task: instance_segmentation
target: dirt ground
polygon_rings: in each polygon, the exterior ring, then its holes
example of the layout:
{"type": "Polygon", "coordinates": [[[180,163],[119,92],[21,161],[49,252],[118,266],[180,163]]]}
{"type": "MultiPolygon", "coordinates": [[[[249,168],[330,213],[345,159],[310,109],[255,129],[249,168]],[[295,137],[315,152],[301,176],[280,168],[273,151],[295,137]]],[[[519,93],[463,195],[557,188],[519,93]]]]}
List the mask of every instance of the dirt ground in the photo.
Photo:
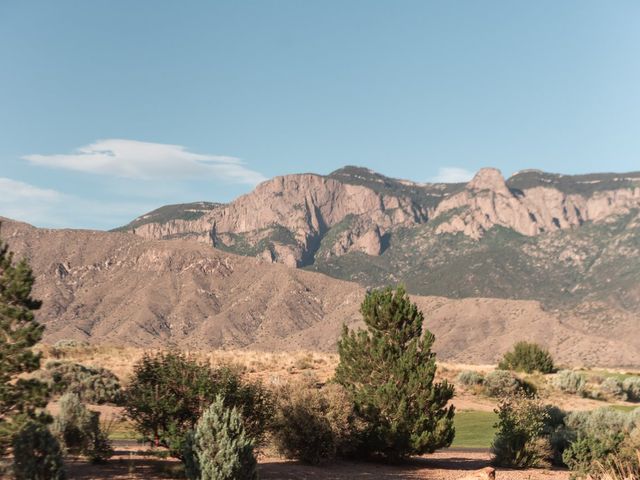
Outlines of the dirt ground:
{"type": "MultiPolygon", "coordinates": [[[[388,479],[455,480],[466,476],[472,472],[489,465],[490,455],[488,451],[478,450],[449,449],[426,456],[412,459],[400,465],[390,465],[374,463],[340,461],[316,466],[310,466],[279,458],[259,458],[259,477],[264,480],[313,480],[388,479]]],[[[84,461],[67,461],[68,477],[72,480],[156,480],[175,478],[180,478],[178,461],[171,459],[161,459],[146,455],[138,446],[116,446],[116,455],[104,465],[92,465],[84,461]]],[[[502,480],[569,480],[569,473],[561,470],[514,470],[498,469],[496,479],[502,480]]]]}

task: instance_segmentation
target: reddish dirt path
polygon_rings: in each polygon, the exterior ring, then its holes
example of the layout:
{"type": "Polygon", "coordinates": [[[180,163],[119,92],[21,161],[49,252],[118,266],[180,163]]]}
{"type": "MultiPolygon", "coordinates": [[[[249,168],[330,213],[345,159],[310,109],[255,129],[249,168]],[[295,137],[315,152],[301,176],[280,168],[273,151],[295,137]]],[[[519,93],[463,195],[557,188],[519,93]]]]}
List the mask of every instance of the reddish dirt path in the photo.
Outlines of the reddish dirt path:
{"type": "MultiPolygon", "coordinates": [[[[264,480],[381,480],[404,479],[437,480],[454,480],[462,477],[489,464],[490,456],[487,451],[457,450],[446,450],[431,455],[410,460],[400,465],[389,465],[374,463],[340,461],[318,466],[310,466],[277,458],[261,458],[259,468],[260,478],[264,480]]],[[[117,453],[110,461],[103,465],[93,465],[79,461],[67,461],[69,478],[75,480],[156,480],[180,477],[172,474],[178,466],[178,462],[174,460],[163,460],[143,455],[130,448],[118,448],[117,453]]],[[[541,470],[508,470],[498,469],[496,479],[501,480],[569,480],[569,474],[565,471],[541,470]]]]}

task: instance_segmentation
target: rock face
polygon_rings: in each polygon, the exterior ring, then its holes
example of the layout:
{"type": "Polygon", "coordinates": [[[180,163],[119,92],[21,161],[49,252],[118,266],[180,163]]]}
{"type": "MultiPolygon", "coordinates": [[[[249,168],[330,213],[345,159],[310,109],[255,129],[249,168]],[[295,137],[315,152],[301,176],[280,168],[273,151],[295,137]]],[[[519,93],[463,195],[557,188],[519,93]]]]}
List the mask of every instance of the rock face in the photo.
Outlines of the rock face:
{"type": "Polygon", "coordinates": [[[123,228],[145,238],[161,239],[165,238],[186,237],[212,243],[216,247],[294,266],[301,266],[311,262],[321,240],[329,230],[349,218],[357,217],[361,219],[357,227],[342,236],[333,250],[334,254],[343,254],[352,251],[361,251],[371,255],[381,254],[381,236],[393,226],[415,224],[423,214],[411,200],[404,196],[386,196],[364,186],[347,184],[333,179],[317,175],[306,174],[277,177],[261,184],[251,193],[240,197],[228,205],[220,205],[196,220],[172,220],[160,223],[154,222],[123,228]]]}
{"type": "Polygon", "coordinates": [[[437,228],[436,233],[450,233],[461,232],[473,238],[479,238],[488,230],[497,225],[511,229],[523,235],[532,236],[561,229],[577,227],[588,221],[600,221],[610,216],[628,213],[632,208],[640,208],[640,186],[631,187],[597,192],[588,197],[578,193],[567,194],[556,188],[539,186],[520,191],[510,190],[498,169],[481,169],[467,185],[464,191],[442,201],[436,209],[433,216],[437,218],[452,212],[448,219],[437,228]]]}
{"type": "Polygon", "coordinates": [[[535,236],[559,230],[579,227],[586,222],[600,222],[640,207],[640,173],[624,174],[601,174],[571,177],[532,171],[520,172],[506,181],[498,169],[482,168],[468,184],[421,184],[388,178],[362,168],[347,167],[327,176],[309,174],[278,177],[260,184],[255,190],[226,205],[206,203],[164,207],[167,211],[160,215],[147,214],[121,229],[149,239],[189,238],[208,243],[223,250],[298,267],[312,265],[317,257],[325,258],[359,252],[378,257],[385,249],[385,243],[395,232],[424,224],[435,224],[435,234],[462,234],[477,240],[497,225],[527,236],[535,236]]]}
{"type": "MultiPolygon", "coordinates": [[[[36,317],[46,325],[45,340],[76,339],[97,343],[138,346],[148,348],[176,345],[186,348],[242,348],[272,350],[313,349],[333,352],[343,324],[360,325],[359,307],[366,288],[356,283],[337,280],[324,275],[222,252],[200,242],[180,240],[146,240],[131,234],[87,231],[39,229],[3,218],[2,237],[18,257],[27,257],[36,277],[34,296],[44,302],[36,317]]],[[[558,362],[574,365],[640,365],[640,340],[637,335],[637,316],[612,325],[601,321],[586,322],[580,313],[544,311],[537,301],[484,298],[451,299],[440,296],[411,296],[425,315],[425,326],[436,335],[435,349],[439,359],[469,363],[494,363],[518,340],[527,339],[547,346],[558,362]]]]}

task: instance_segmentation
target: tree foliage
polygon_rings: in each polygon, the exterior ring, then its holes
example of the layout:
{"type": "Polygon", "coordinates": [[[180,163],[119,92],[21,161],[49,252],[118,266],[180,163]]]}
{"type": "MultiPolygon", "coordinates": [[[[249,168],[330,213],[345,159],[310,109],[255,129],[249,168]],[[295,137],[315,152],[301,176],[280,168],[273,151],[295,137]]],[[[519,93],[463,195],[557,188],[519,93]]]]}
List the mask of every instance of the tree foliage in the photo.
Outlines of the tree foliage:
{"type": "Polygon", "coordinates": [[[356,413],[366,424],[363,435],[362,444],[366,454],[381,455],[393,460],[409,455],[427,453],[450,445],[454,436],[453,420],[454,407],[449,404],[454,392],[453,387],[445,381],[438,383],[434,381],[436,370],[435,354],[431,350],[435,337],[429,330],[423,331],[423,315],[411,301],[403,288],[399,287],[395,292],[390,288],[372,291],[366,295],[360,310],[367,328],[359,331],[351,331],[345,326],[338,345],[340,357],[340,362],[336,370],[336,380],[346,388],[354,400],[356,413]]]}
{"type": "Polygon", "coordinates": [[[522,341],[515,344],[512,351],[506,353],[500,362],[498,368],[505,370],[509,370],[520,371],[528,373],[532,373],[536,371],[544,374],[553,372],[555,368],[552,357],[548,351],[535,343],[531,343],[522,341]]]}
{"type": "Polygon", "coordinates": [[[492,447],[492,451],[495,457],[495,463],[500,466],[521,468],[528,467],[544,467],[549,465],[553,455],[549,436],[546,427],[549,422],[549,409],[537,399],[522,395],[503,397],[495,411],[498,415],[497,429],[492,447]]]}
{"type": "Polygon", "coordinates": [[[278,450],[287,458],[296,459],[311,464],[315,464],[338,457],[347,457],[356,452],[358,445],[358,432],[360,425],[355,415],[353,403],[349,395],[341,385],[331,383],[320,389],[310,383],[288,384],[277,391],[277,406],[273,426],[273,440],[278,450]]]}
{"type": "Polygon", "coordinates": [[[257,464],[253,451],[253,442],[245,430],[241,416],[236,406],[230,409],[225,406],[223,397],[219,394],[212,404],[205,411],[196,426],[195,431],[189,434],[185,443],[184,455],[187,475],[190,480],[252,480],[257,479],[257,464]]]}
{"type": "Polygon", "coordinates": [[[63,464],[62,450],[57,440],[42,422],[27,420],[14,436],[12,441],[14,461],[13,466],[13,473],[16,480],[64,480],[66,476],[63,464]]]}
{"type": "Polygon", "coordinates": [[[118,403],[121,399],[121,388],[120,383],[116,375],[108,369],[96,367],[91,367],[68,361],[51,361],[46,364],[44,370],[39,372],[38,378],[47,383],[52,394],[59,394],[72,393],[77,394],[82,402],[93,404],[118,403]]]}
{"type": "Polygon", "coordinates": [[[273,409],[270,394],[258,383],[244,383],[238,374],[229,367],[213,368],[206,362],[200,362],[181,353],[173,352],[162,352],[154,355],[147,354],[135,365],[132,379],[124,394],[125,411],[140,433],[156,444],[169,448],[172,454],[181,458],[185,439],[188,431],[194,428],[205,409],[221,394],[226,407],[236,407],[244,420],[244,425],[249,435],[259,444],[263,438],[267,423],[271,417],[273,409]]]}
{"type": "Polygon", "coordinates": [[[85,456],[95,463],[104,461],[111,457],[113,452],[108,435],[101,429],[99,419],[101,413],[88,410],[77,394],[67,393],[60,398],[60,412],[54,419],[52,430],[66,450],[70,453],[85,456]]]}
{"type": "Polygon", "coordinates": [[[45,419],[45,414],[37,414],[37,409],[47,404],[47,388],[45,384],[35,379],[24,378],[24,374],[38,370],[40,363],[40,356],[31,349],[42,337],[44,327],[34,320],[34,312],[41,307],[41,302],[32,298],[31,293],[34,282],[34,276],[26,260],[15,262],[13,256],[5,243],[0,240],[0,456],[11,443],[13,436],[27,420],[36,418],[45,419]]]}

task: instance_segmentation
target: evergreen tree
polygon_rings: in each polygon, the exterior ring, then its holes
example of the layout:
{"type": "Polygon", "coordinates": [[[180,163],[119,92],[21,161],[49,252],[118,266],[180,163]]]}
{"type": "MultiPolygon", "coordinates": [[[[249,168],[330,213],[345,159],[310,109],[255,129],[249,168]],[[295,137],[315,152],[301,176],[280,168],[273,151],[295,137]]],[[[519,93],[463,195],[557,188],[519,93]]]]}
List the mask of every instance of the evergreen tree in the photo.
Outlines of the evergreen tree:
{"type": "Polygon", "coordinates": [[[237,407],[241,414],[248,433],[258,444],[263,438],[273,410],[270,394],[260,383],[244,382],[236,371],[228,367],[213,368],[206,362],[201,362],[182,353],[176,352],[162,352],[154,355],[146,354],[134,367],[132,379],[124,394],[125,411],[139,432],[156,444],[167,447],[173,455],[182,459],[183,445],[188,432],[193,429],[206,408],[213,402],[218,395],[222,396],[227,407],[237,407]]]}
{"type": "Polygon", "coordinates": [[[191,480],[252,480],[257,479],[257,464],[253,451],[253,442],[246,433],[240,414],[235,407],[231,409],[225,408],[222,396],[218,396],[208,409],[204,413],[196,426],[195,432],[187,436],[184,450],[186,473],[191,480]]]}
{"type": "Polygon", "coordinates": [[[47,388],[45,384],[34,379],[21,378],[23,374],[38,370],[40,363],[40,355],[32,351],[32,347],[41,339],[44,327],[34,320],[34,311],[41,307],[41,302],[33,299],[31,293],[34,281],[34,276],[26,260],[14,262],[13,253],[8,251],[8,246],[0,240],[0,455],[4,454],[13,436],[28,419],[37,417],[43,420],[48,417],[43,414],[36,415],[36,409],[45,406],[47,402],[47,388]]]}
{"type": "Polygon", "coordinates": [[[13,473],[16,480],[64,480],[66,477],[63,464],[62,450],[57,440],[49,431],[47,426],[40,422],[30,420],[23,424],[21,428],[13,437],[13,473]]]}
{"type": "Polygon", "coordinates": [[[352,394],[355,404],[356,412],[367,425],[362,443],[368,455],[379,455],[395,460],[407,455],[428,453],[450,445],[454,436],[453,419],[455,407],[447,405],[453,396],[453,387],[445,381],[434,384],[436,370],[435,355],[431,350],[435,337],[427,330],[423,331],[423,315],[411,301],[403,288],[399,287],[395,292],[390,288],[375,290],[367,294],[361,306],[361,311],[367,329],[354,332],[345,327],[338,345],[340,361],[336,371],[336,380],[352,394]]]}

